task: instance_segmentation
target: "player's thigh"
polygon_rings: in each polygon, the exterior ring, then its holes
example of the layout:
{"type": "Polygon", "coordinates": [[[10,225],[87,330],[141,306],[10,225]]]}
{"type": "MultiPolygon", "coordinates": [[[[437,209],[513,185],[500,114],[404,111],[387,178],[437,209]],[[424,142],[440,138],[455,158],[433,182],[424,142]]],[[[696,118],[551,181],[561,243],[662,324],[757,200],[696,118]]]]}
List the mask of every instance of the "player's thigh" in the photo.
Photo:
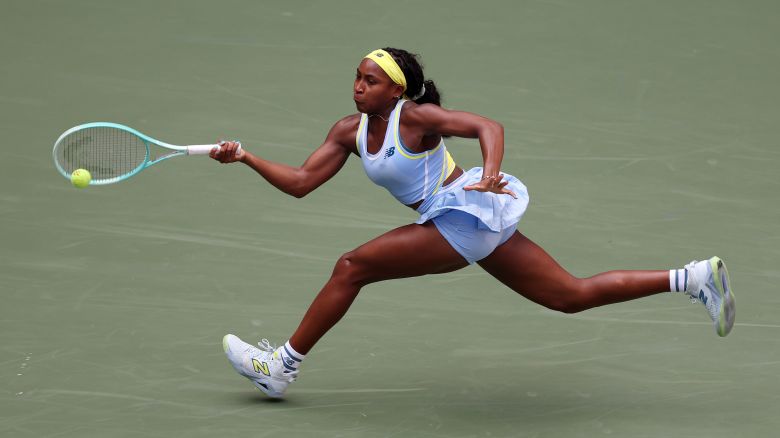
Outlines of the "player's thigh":
{"type": "Polygon", "coordinates": [[[513,236],[487,257],[478,262],[480,266],[497,279],[518,293],[539,304],[547,304],[554,300],[562,294],[572,293],[579,286],[579,280],[564,269],[545,251],[521,233],[516,231],[513,236]]]}
{"type": "Polygon", "coordinates": [[[412,224],[400,227],[384,234],[343,255],[339,262],[342,267],[361,276],[365,283],[387,279],[409,277],[453,271],[464,267],[468,264],[460,254],[454,250],[432,223],[428,222],[422,225],[412,224]]]}

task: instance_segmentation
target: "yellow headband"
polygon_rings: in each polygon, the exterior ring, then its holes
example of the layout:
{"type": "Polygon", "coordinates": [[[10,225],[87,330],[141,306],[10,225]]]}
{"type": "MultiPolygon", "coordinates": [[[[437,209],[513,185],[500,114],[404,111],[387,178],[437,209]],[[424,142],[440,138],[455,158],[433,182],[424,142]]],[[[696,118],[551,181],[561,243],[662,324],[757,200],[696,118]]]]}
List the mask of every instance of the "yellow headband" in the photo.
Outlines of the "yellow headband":
{"type": "Polygon", "coordinates": [[[407,88],[407,84],[405,76],[403,72],[396,62],[389,53],[382,49],[378,49],[372,51],[364,57],[372,60],[386,72],[393,82],[403,87],[403,91],[405,92],[407,88]]]}

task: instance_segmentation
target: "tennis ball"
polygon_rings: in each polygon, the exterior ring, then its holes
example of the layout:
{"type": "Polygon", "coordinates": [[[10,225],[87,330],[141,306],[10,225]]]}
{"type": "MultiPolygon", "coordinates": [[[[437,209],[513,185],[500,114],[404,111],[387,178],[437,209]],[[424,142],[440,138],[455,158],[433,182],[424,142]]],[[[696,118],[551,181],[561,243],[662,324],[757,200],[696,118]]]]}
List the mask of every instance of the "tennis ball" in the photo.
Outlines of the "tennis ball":
{"type": "Polygon", "coordinates": [[[71,181],[74,187],[79,188],[84,188],[88,186],[91,180],[91,176],[90,172],[85,169],[77,169],[71,173],[71,181]]]}

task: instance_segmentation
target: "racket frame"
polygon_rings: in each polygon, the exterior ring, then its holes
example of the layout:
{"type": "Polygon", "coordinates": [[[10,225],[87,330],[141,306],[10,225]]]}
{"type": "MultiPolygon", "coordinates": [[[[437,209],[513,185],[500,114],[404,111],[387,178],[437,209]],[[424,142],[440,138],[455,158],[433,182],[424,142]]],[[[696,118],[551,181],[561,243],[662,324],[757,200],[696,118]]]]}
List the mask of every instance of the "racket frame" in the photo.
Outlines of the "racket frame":
{"type": "Polygon", "coordinates": [[[111,178],[90,181],[89,185],[103,185],[116,183],[126,180],[147,168],[153,165],[170,158],[185,155],[196,155],[207,154],[215,148],[219,148],[221,144],[197,145],[190,145],[184,146],[174,145],[160,141],[142,133],[135,129],[121,124],[110,122],[91,122],[73,127],[65,131],[56,141],[53,148],[52,155],[57,169],[61,175],[70,181],[71,175],[61,167],[57,157],[57,147],[64,138],[73,133],[82,130],[93,128],[112,128],[119,129],[134,135],[141,139],[144,143],[146,148],[144,160],[135,168],[130,172],[111,178]],[[150,161],[151,152],[150,145],[153,144],[171,150],[171,152],[150,161]]]}

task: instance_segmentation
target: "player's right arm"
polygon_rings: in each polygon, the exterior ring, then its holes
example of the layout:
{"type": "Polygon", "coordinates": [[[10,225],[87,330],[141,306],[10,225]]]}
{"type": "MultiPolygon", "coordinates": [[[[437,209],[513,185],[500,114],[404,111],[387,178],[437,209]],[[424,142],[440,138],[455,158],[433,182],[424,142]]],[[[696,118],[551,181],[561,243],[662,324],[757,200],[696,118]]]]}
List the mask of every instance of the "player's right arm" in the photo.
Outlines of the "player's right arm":
{"type": "Polygon", "coordinates": [[[334,124],[323,143],[298,167],[291,166],[266,160],[242,149],[239,153],[235,153],[239,143],[231,142],[225,142],[221,149],[216,149],[209,155],[214,159],[223,163],[241,161],[253,169],[274,186],[283,192],[299,198],[303,197],[321,185],[332,177],[342,168],[350,153],[356,152],[355,137],[360,115],[352,115],[344,118],[334,124]]]}

